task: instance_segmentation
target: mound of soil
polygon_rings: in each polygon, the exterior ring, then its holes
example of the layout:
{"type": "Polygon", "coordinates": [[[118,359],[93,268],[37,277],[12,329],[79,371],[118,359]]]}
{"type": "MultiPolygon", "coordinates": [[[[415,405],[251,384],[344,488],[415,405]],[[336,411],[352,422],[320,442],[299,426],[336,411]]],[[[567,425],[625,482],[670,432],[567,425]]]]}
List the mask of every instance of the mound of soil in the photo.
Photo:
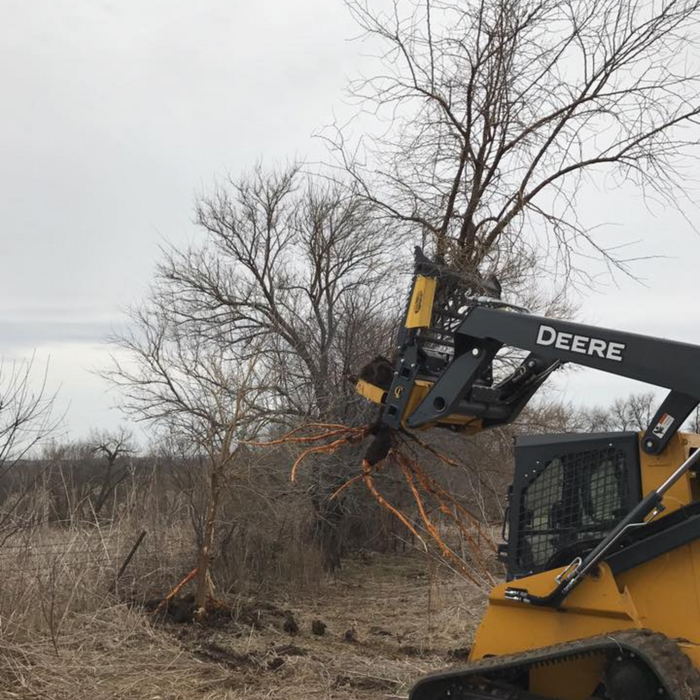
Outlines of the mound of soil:
{"type": "Polygon", "coordinates": [[[153,614],[156,621],[178,625],[193,624],[211,628],[227,628],[232,625],[243,628],[261,629],[268,627],[281,628],[286,618],[286,612],[268,602],[245,602],[237,601],[235,605],[217,599],[209,598],[203,612],[197,609],[193,594],[171,599],[161,607],[162,599],[153,599],[142,603],[142,608],[153,614]]]}

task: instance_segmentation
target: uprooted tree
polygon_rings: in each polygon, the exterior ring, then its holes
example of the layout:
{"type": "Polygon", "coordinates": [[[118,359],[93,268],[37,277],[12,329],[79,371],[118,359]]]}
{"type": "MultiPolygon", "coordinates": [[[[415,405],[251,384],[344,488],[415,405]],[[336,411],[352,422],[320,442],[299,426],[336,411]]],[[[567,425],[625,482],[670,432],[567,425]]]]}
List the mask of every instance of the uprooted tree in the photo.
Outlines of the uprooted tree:
{"type": "Polygon", "coordinates": [[[684,198],[684,157],[697,145],[698,88],[700,76],[690,51],[700,6],[697,0],[587,0],[563,3],[558,0],[395,0],[385,3],[345,0],[377,56],[377,65],[350,86],[361,108],[360,135],[356,137],[348,127],[333,127],[325,133],[345,177],[349,174],[364,197],[416,238],[423,237],[460,269],[496,270],[507,283],[529,273],[533,260],[542,261],[548,248],[568,272],[577,269],[576,254],[601,256],[614,268],[628,269],[616,242],[601,238],[593,228],[595,212],[582,215],[575,198],[583,185],[592,181],[635,185],[648,199],[675,206],[684,198]]]}
{"type": "MultiPolygon", "coordinates": [[[[320,183],[294,167],[267,173],[260,168],[239,179],[230,179],[197,203],[196,220],[204,241],[184,250],[168,249],[160,266],[152,300],[171,330],[188,343],[186,353],[174,346],[163,356],[160,337],[152,339],[161,358],[148,369],[159,379],[138,389],[176,395],[185,407],[175,429],[186,432],[201,416],[178,385],[164,378],[170,367],[182,367],[183,379],[199,378],[202,358],[214,357],[222,371],[238,365],[250,346],[255,346],[254,396],[247,399],[244,416],[265,427],[266,439],[305,422],[346,427],[349,438],[358,425],[368,426],[370,417],[345,377],[388,348],[404,299],[397,269],[408,269],[404,248],[418,241],[465,274],[495,272],[507,292],[522,295],[541,269],[553,269],[551,255],[570,273],[577,271],[577,254],[599,254],[613,268],[628,269],[615,245],[598,237],[576,207],[576,194],[584,183],[604,175],[639,186],[645,194],[676,204],[682,189],[682,157],[696,141],[691,128],[698,113],[696,72],[687,57],[688,37],[700,0],[587,0],[564,3],[553,0],[481,0],[466,4],[450,0],[390,0],[388,13],[363,0],[347,0],[351,11],[382,52],[376,72],[352,85],[363,111],[363,135],[358,143],[345,128],[325,133],[340,166],[340,177],[320,183]]],[[[369,488],[376,474],[358,473],[360,455],[352,453],[335,473],[323,459],[309,465],[310,494],[320,531],[334,524],[339,508],[330,496],[347,480],[360,477],[369,488]]],[[[392,454],[393,468],[413,492],[423,473],[399,444],[392,454]]],[[[220,380],[201,376],[201,395],[212,405],[222,388],[220,380]]],[[[536,287],[532,307],[558,313],[536,287]]],[[[140,380],[121,366],[121,380],[128,393],[140,380]]],[[[137,337],[125,348],[138,359],[142,340],[137,337]]],[[[150,418],[161,419],[164,408],[155,400],[150,418]]],[[[136,317],[136,327],[149,328],[150,317],[136,317]]],[[[440,496],[432,505],[442,510],[446,503],[440,496]]],[[[227,390],[230,417],[233,392],[227,390]]],[[[429,510],[423,525],[432,527],[429,510]]],[[[418,510],[426,504],[419,493],[418,510]]]]}

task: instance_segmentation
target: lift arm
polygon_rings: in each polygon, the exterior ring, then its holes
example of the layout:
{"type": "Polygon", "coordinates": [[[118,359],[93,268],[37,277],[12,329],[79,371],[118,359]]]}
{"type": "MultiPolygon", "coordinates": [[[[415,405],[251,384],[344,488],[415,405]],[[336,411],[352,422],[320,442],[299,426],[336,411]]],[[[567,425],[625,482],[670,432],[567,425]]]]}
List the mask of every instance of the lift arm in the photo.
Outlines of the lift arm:
{"type": "Polygon", "coordinates": [[[386,429],[421,429],[438,426],[472,433],[512,422],[554,370],[568,362],[670,389],[668,394],[645,431],[642,445],[647,454],[659,454],[700,401],[700,346],[533,315],[526,310],[500,300],[500,286],[495,279],[467,278],[428,258],[416,248],[415,274],[403,324],[398,331],[393,362],[379,357],[362,370],[356,389],[367,398],[384,406],[378,427],[386,429]],[[530,352],[523,361],[501,381],[494,381],[494,360],[507,348],[530,352]]]}
{"type": "MultiPolygon", "coordinates": [[[[652,454],[661,452],[671,437],[700,402],[700,374],[694,369],[700,366],[700,347],[689,344],[494,308],[475,306],[468,313],[455,332],[455,355],[414,410],[405,419],[406,428],[416,428],[438,422],[446,415],[467,412],[484,419],[484,426],[508,423],[515,418],[553,369],[565,363],[573,363],[667,388],[670,392],[648,427],[643,442],[644,449],[652,454]],[[514,373],[498,385],[489,386],[481,379],[489,371],[496,355],[504,346],[525,350],[531,353],[514,373]]],[[[390,390],[386,402],[389,421],[398,414],[400,404],[390,390]]],[[[399,386],[402,376],[400,371],[393,381],[399,386]]]]}

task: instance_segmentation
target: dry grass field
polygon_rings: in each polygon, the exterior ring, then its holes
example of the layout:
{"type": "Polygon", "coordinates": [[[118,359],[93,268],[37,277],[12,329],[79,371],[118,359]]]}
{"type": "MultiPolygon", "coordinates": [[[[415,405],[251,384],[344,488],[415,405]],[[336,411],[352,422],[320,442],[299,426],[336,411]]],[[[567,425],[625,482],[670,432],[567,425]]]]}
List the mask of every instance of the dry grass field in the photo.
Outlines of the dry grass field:
{"type": "Polygon", "coordinates": [[[4,566],[0,626],[0,699],[91,700],[208,700],[280,698],[295,699],[405,698],[413,681],[423,673],[448,665],[469,642],[486,601],[482,593],[419,554],[373,554],[348,560],[338,574],[322,582],[315,592],[286,593],[261,599],[226,597],[230,606],[204,624],[193,622],[175,606],[158,619],[143,605],[109,595],[99,597],[94,586],[84,585],[93,575],[81,582],[79,569],[54,569],[53,582],[35,578],[30,605],[22,607],[22,589],[29,595],[33,585],[28,578],[11,603],[7,596],[13,572],[4,566]]]}

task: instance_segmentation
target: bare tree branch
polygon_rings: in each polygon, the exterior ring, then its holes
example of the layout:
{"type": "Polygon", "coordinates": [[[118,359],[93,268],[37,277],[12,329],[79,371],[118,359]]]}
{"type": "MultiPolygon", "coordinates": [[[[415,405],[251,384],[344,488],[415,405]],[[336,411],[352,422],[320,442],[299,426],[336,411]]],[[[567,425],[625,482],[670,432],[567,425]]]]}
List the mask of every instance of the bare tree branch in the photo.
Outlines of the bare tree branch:
{"type": "Polygon", "coordinates": [[[353,179],[361,195],[402,226],[415,241],[429,235],[438,253],[467,270],[493,268],[529,249],[522,222],[547,234],[538,239],[542,248],[553,247],[568,273],[577,267],[576,255],[603,257],[612,268],[629,272],[626,260],[576,210],[576,193],[582,183],[610,173],[639,187],[647,197],[656,196],[667,205],[680,206],[685,184],[680,163],[698,145],[699,77],[691,52],[700,6],[698,0],[593,0],[560,2],[556,0],[483,0],[466,4],[454,1],[397,0],[385,14],[365,0],[345,0],[370,44],[380,49],[373,75],[353,81],[350,92],[359,103],[365,133],[360,141],[348,138],[343,127],[330,128],[324,135],[337,157],[336,165],[353,179]]]}

